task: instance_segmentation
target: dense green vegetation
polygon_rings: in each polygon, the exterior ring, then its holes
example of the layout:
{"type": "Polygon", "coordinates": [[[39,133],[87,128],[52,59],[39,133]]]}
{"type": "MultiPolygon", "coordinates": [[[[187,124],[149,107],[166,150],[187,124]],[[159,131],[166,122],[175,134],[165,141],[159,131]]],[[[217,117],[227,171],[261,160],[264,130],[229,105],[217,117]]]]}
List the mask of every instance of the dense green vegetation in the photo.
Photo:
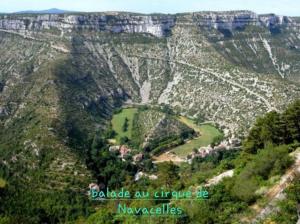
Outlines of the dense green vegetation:
{"type": "Polygon", "coordinates": [[[244,148],[246,152],[252,153],[256,153],[258,149],[260,149],[271,145],[290,144],[294,142],[300,142],[300,100],[298,100],[288,107],[283,113],[279,113],[274,111],[267,114],[264,117],[258,118],[256,122],[250,132],[244,143],[244,148]]]}
{"type": "Polygon", "coordinates": [[[286,195],[286,199],[285,199],[279,203],[280,211],[276,214],[272,215],[270,219],[276,222],[277,223],[296,223],[298,219],[297,211],[298,213],[299,211],[300,197],[299,191],[300,193],[300,177],[298,177],[294,183],[285,190],[286,195]]]}
{"type": "MultiPolygon", "coordinates": [[[[288,167],[290,167],[293,161],[289,154],[298,147],[296,134],[290,139],[293,144],[286,144],[278,143],[276,139],[276,131],[273,137],[272,133],[267,144],[260,145],[255,143],[251,151],[246,146],[249,142],[251,134],[246,138],[242,152],[231,150],[224,152],[219,152],[204,158],[195,158],[191,165],[186,164],[179,167],[171,163],[163,163],[155,166],[150,172],[154,172],[158,175],[158,179],[154,180],[142,179],[136,182],[130,182],[122,183],[132,190],[140,189],[150,191],[161,187],[165,187],[179,190],[188,189],[193,186],[198,186],[204,184],[207,179],[225,170],[231,169],[235,169],[235,175],[231,178],[226,178],[220,183],[208,188],[210,195],[209,199],[204,201],[177,201],[170,198],[173,203],[183,208],[185,212],[176,222],[172,217],[152,217],[151,220],[154,223],[219,223],[239,223],[240,218],[247,217],[251,212],[250,205],[260,199],[264,199],[264,195],[259,193],[260,189],[271,186],[273,177],[282,175],[288,167]]],[[[117,215],[113,205],[109,203],[87,219],[86,223],[145,223],[145,217],[141,216],[131,216],[129,217],[117,215]],[[109,217],[109,221],[105,218],[109,217]]],[[[296,181],[287,191],[288,197],[280,205],[280,213],[271,218],[278,223],[290,223],[296,219],[296,210],[294,206],[300,201],[297,194],[299,182],[296,181]]],[[[261,129],[266,124],[262,120],[268,120],[268,125],[274,125],[273,121],[268,119],[274,113],[272,112],[259,119],[255,127],[261,129]]],[[[128,205],[137,206],[154,206],[160,204],[160,201],[139,202],[131,201],[127,201],[128,205]]],[[[297,115],[299,111],[298,102],[292,105],[282,114],[286,115],[290,111],[297,115]]],[[[290,123],[295,117],[290,115],[286,122],[290,123]]]]}
{"type": "Polygon", "coordinates": [[[105,185],[113,189],[122,187],[122,183],[127,179],[132,178],[136,171],[136,167],[129,161],[122,161],[118,156],[118,152],[109,152],[108,147],[104,139],[100,138],[101,137],[96,137],[93,142],[89,151],[87,162],[88,167],[92,170],[94,176],[97,180],[97,182],[105,185]]]}
{"type": "MultiPolygon", "coordinates": [[[[76,106],[72,103],[72,109],[68,108],[64,97],[69,94],[74,96],[75,89],[68,91],[74,82],[69,79],[68,85],[60,89],[65,95],[58,100],[59,93],[52,85],[44,85],[45,80],[55,79],[57,83],[66,78],[73,69],[65,58],[57,57],[57,61],[53,62],[48,60],[36,73],[31,73],[27,70],[27,75],[23,82],[15,91],[8,101],[21,102],[27,107],[4,128],[3,124],[8,117],[1,117],[0,124],[1,128],[0,135],[0,179],[5,181],[0,188],[0,224],[3,219],[10,223],[62,223],[74,220],[81,216],[88,216],[93,210],[82,189],[89,184],[91,176],[85,166],[85,160],[69,149],[77,136],[78,147],[74,151],[86,144],[82,139],[87,138],[89,119],[84,120],[80,131],[78,117],[89,117],[81,110],[75,110],[76,106]],[[55,119],[55,109],[57,104],[61,104],[61,119],[55,119]],[[62,144],[61,139],[68,137],[68,141],[62,144]],[[73,113],[73,119],[68,120],[69,113],[73,113]],[[32,95],[24,100],[25,95],[32,95]]],[[[32,67],[29,62],[28,67],[32,67]]]]}
{"type": "Polygon", "coordinates": [[[74,177],[69,179],[52,180],[57,182],[64,181],[66,184],[59,189],[56,189],[52,181],[45,183],[47,179],[47,171],[42,169],[34,172],[27,172],[19,176],[19,178],[14,178],[12,171],[5,169],[5,167],[0,167],[0,176],[7,178],[8,181],[3,181],[0,187],[0,223],[63,223],[77,219],[80,216],[89,216],[94,210],[91,204],[82,191],[78,190],[77,186],[83,185],[74,177]],[[30,175],[34,181],[28,182],[26,175],[30,175]],[[42,189],[41,186],[48,186],[42,189]]]}
{"type": "Polygon", "coordinates": [[[286,169],[292,164],[292,160],[289,156],[289,146],[279,146],[277,147],[269,147],[262,150],[256,155],[251,158],[250,160],[237,176],[234,184],[232,188],[231,193],[240,199],[244,201],[249,203],[254,202],[257,196],[253,193],[258,190],[260,186],[263,186],[270,177],[283,174],[286,169]]]}
{"type": "MultiPolygon", "coordinates": [[[[300,108],[299,102],[295,102],[282,114],[271,112],[258,119],[256,123],[245,140],[242,152],[232,150],[216,153],[204,158],[194,158],[191,165],[185,164],[178,166],[171,163],[164,163],[153,165],[148,154],[145,154],[144,160],[133,165],[131,155],[127,156],[123,162],[118,152],[110,152],[107,140],[115,135],[111,127],[104,132],[98,133],[91,139],[86,140],[89,146],[86,162],[96,181],[104,186],[114,189],[126,188],[131,191],[137,190],[150,191],[163,187],[167,189],[180,190],[185,190],[205,184],[208,179],[228,169],[235,169],[235,175],[231,178],[227,178],[218,184],[208,187],[209,199],[202,201],[178,201],[171,198],[164,198],[167,200],[139,201],[126,201],[129,206],[158,206],[166,201],[183,208],[185,214],[176,220],[171,217],[154,217],[150,219],[154,223],[236,223],[243,217],[251,213],[249,206],[258,200],[263,199],[265,195],[258,193],[261,189],[273,185],[270,180],[274,177],[282,175],[292,163],[292,159],[289,154],[299,146],[297,129],[300,108]],[[158,180],[151,180],[144,178],[134,182],[134,175],[138,170],[157,175],[158,180]],[[284,119],[281,123],[288,131],[281,140],[276,128],[279,118],[284,119]]],[[[114,201],[101,203],[90,201],[84,192],[80,193],[70,185],[64,187],[63,191],[56,190],[48,191],[38,190],[31,185],[26,186],[23,182],[9,177],[11,175],[8,170],[1,168],[0,177],[0,197],[1,201],[0,210],[0,223],[39,223],[43,222],[52,223],[144,223],[147,218],[142,216],[121,216],[116,213],[114,201]],[[23,191],[15,191],[21,187],[23,191]]],[[[295,206],[299,201],[298,193],[299,181],[297,181],[286,190],[287,198],[280,203],[280,210],[278,214],[268,217],[278,223],[288,223],[297,219],[295,206]]],[[[42,171],[31,175],[37,175],[39,179],[43,179],[42,171]]],[[[123,117],[123,125],[128,114],[123,117]]],[[[77,186],[75,178],[72,183],[77,186]]],[[[205,127],[213,128],[207,125],[205,127]]],[[[214,133],[213,129],[209,129],[214,133]]]]}

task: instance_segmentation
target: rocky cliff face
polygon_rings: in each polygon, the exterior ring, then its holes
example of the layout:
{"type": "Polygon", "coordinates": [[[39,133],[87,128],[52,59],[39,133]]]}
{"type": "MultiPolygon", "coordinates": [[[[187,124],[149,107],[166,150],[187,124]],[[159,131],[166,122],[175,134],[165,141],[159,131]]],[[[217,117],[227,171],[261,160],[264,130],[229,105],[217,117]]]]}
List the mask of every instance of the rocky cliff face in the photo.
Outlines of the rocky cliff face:
{"type": "MultiPolygon", "coordinates": [[[[122,13],[108,14],[77,15],[71,15],[67,14],[61,15],[56,14],[26,16],[18,15],[5,15],[0,18],[0,29],[12,30],[21,32],[25,30],[32,31],[40,31],[44,29],[48,29],[55,28],[64,32],[70,32],[75,29],[82,29],[100,31],[106,31],[116,33],[126,32],[127,33],[148,33],[158,37],[166,36],[176,24],[176,19],[182,17],[182,15],[139,15],[122,13]]],[[[284,16],[278,16],[273,14],[267,15],[258,15],[249,11],[239,11],[235,12],[223,12],[196,13],[185,15],[189,20],[190,23],[196,23],[200,26],[205,26],[211,28],[226,30],[243,29],[246,25],[263,26],[270,28],[278,26],[293,24],[292,19],[284,16]]]]}
{"type": "Polygon", "coordinates": [[[261,26],[265,27],[270,28],[274,26],[278,26],[289,25],[293,23],[292,19],[288,17],[284,16],[280,16],[273,14],[263,15],[259,15],[255,13],[248,11],[238,11],[236,12],[230,12],[232,13],[224,12],[219,12],[199,13],[195,13],[194,15],[199,25],[217,29],[226,29],[230,30],[239,29],[244,29],[245,27],[250,25],[255,26],[261,26]]]}
{"type": "Polygon", "coordinates": [[[13,30],[22,32],[22,30],[35,31],[41,31],[44,29],[48,29],[55,28],[64,32],[70,32],[75,29],[80,29],[118,33],[124,32],[127,33],[148,33],[158,37],[161,37],[167,35],[175,24],[175,16],[154,16],[132,15],[128,14],[110,15],[56,15],[51,14],[47,15],[29,16],[24,17],[20,16],[3,16],[0,22],[0,28],[2,29],[13,30]]]}

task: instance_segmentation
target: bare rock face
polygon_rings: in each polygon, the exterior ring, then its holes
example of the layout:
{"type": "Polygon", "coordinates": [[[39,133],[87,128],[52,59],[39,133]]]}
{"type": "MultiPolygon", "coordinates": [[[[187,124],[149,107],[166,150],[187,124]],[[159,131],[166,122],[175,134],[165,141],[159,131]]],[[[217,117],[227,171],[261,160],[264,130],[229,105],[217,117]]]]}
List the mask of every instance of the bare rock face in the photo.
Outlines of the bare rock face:
{"type": "Polygon", "coordinates": [[[110,15],[100,15],[96,14],[88,15],[67,15],[45,14],[47,15],[27,16],[16,16],[18,15],[3,16],[0,21],[0,28],[8,30],[19,30],[40,31],[44,29],[48,29],[55,28],[67,32],[75,29],[82,29],[98,31],[103,31],[115,33],[119,33],[123,32],[128,33],[148,33],[158,37],[161,37],[167,35],[175,24],[175,16],[170,16],[166,15],[160,16],[132,15],[128,14],[110,15]]]}
{"type": "Polygon", "coordinates": [[[211,28],[220,29],[229,29],[227,30],[242,29],[248,25],[257,26],[263,26],[269,28],[279,25],[287,25],[292,23],[291,19],[285,16],[279,16],[274,14],[260,15],[250,11],[238,11],[234,12],[220,12],[198,13],[195,14],[196,20],[200,26],[206,26],[211,28]]]}
{"type": "MultiPolygon", "coordinates": [[[[98,14],[80,15],[62,14],[49,14],[28,16],[16,15],[5,15],[0,18],[0,29],[13,30],[17,30],[21,32],[22,30],[35,31],[40,31],[44,29],[49,29],[53,28],[67,32],[76,29],[82,29],[98,31],[103,31],[115,33],[148,33],[158,37],[162,37],[168,35],[173,27],[177,24],[176,21],[182,15],[143,15],[124,13],[119,13],[111,14],[102,13],[98,14]]],[[[202,26],[218,29],[225,30],[243,29],[246,25],[263,26],[270,28],[278,25],[291,24],[293,19],[283,16],[278,16],[273,14],[265,15],[258,15],[249,11],[235,11],[233,12],[203,12],[188,14],[191,23],[196,23],[202,26]]]]}

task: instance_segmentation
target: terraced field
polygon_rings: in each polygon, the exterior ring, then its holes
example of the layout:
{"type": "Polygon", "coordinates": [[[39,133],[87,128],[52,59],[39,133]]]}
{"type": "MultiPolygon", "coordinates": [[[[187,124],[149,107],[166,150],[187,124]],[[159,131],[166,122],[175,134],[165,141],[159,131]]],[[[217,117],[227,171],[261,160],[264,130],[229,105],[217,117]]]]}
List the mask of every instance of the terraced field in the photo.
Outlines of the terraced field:
{"type": "MultiPolygon", "coordinates": [[[[154,110],[148,110],[139,112],[137,108],[126,108],[121,111],[113,116],[112,123],[112,127],[116,134],[115,143],[120,145],[120,139],[123,137],[127,137],[132,140],[133,138],[137,138],[140,136],[133,136],[134,128],[139,129],[138,134],[144,136],[156,136],[155,138],[160,139],[157,136],[161,136],[165,135],[166,130],[159,128],[159,125],[157,125],[165,115],[164,113],[154,110]],[[133,124],[134,117],[138,112],[140,117],[137,121],[141,124],[133,124]],[[126,117],[128,120],[128,126],[127,131],[123,131],[123,127],[126,117]]],[[[192,120],[188,118],[180,115],[177,119],[181,124],[186,126],[194,130],[199,136],[192,139],[188,141],[184,144],[176,147],[173,149],[167,151],[169,156],[170,152],[183,159],[195,149],[199,149],[201,147],[210,145],[214,140],[217,136],[222,136],[222,133],[216,128],[210,124],[206,124],[198,125],[192,120]]]]}

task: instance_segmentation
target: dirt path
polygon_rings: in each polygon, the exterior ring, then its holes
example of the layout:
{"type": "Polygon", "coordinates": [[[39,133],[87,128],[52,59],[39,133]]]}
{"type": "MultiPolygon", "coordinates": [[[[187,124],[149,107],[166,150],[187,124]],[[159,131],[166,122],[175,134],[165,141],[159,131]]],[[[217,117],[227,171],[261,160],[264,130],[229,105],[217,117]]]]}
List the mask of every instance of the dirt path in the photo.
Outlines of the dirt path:
{"type": "Polygon", "coordinates": [[[291,154],[295,159],[295,164],[289,169],[286,172],[281,178],[279,183],[270,188],[267,193],[266,196],[269,202],[268,203],[265,207],[260,207],[257,203],[250,207],[255,211],[256,215],[257,214],[253,219],[249,219],[250,223],[256,223],[260,220],[263,219],[277,209],[277,202],[285,198],[284,191],[291,183],[294,179],[297,174],[300,174],[300,148],[293,153],[291,154]]]}
{"type": "Polygon", "coordinates": [[[62,53],[68,53],[70,52],[65,46],[61,45],[56,45],[51,42],[50,42],[46,40],[41,39],[33,37],[29,35],[27,35],[24,33],[22,33],[14,31],[2,29],[0,29],[0,31],[8,33],[17,35],[25,39],[28,39],[36,41],[43,42],[49,44],[51,48],[62,53]]]}
{"type": "Polygon", "coordinates": [[[240,84],[232,80],[227,79],[222,76],[223,75],[216,72],[211,69],[205,69],[189,63],[182,61],[173,60],[162,58],[156,57],[152,57],[140,55],[132,55],[130,56],[148,59],[159,60],[166,61],[170,63],[172,63],[184,65],[195,69],[206,73],[212,75],[221,80],[228,83],[233,86],[243,89],[249,93],[249,94],[253,95],[264,102],[264,103],[268,109],[268,111],[276,110],[277,109],[273,107],[268,100],[259,94],[240,84]]]}
{"type": "Polygon", "coordinates": [[[170,152],[166,152],[156,157],[153,157],[154,160],[153,163],[171,162],[178,163],[186,162],[187,161],[170,152]]]}
{"type": "Polygon", "coordinates": [[[220,182],[225,178],[228,177],[232,177],[234,173],[234,170],[229,170],[227,171],[226,171],[216,176],[215,176],[207,181],[207,184],[205,185],[206,187],[218,184],[220,182]]]}

